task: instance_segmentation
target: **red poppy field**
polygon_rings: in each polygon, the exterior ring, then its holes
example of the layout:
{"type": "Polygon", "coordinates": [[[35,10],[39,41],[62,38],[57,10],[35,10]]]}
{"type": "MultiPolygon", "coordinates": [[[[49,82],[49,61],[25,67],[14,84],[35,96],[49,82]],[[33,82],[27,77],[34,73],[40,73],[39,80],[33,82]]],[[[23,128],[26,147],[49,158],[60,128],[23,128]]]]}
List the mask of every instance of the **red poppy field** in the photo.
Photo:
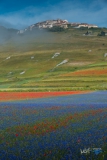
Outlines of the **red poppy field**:
{"type": "Polygon", "coordinates": [[[68,95],[77,94],[86,93],[86,91],[62,91],[58,92],[0,92],[0,101],[15,100],[28,99],[37,98],[48,97],[55,96],[68,95]]]}
{"type": "Polygon", "coordinates": [[[74,73],[70,73],[63,75],[66,76],[99,76],[104,75],[102,76],[107,76],[107,68],[103,68],[105,69],[88,69],[72,72],[74,73]]]}

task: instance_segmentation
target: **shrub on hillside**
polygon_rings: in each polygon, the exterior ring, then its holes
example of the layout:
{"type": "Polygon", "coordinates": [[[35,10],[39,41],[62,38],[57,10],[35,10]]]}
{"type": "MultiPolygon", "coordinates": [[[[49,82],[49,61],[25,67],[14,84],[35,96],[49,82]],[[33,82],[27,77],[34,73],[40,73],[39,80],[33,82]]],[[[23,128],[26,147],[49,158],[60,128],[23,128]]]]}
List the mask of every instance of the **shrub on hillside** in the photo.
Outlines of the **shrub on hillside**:
{"type": "Polygon", "coordinates": [[[51,28],[49,28],[49,31],[54,32],[61,32],[66,30],[62,27],[58,26],[54,26],[51,28]]]}
{"type": "Polygon", "coordinates": [[[97,35],[99,36],[105,36],[105,32],[104,31],[100,31],[102,32],[97,35]]]}

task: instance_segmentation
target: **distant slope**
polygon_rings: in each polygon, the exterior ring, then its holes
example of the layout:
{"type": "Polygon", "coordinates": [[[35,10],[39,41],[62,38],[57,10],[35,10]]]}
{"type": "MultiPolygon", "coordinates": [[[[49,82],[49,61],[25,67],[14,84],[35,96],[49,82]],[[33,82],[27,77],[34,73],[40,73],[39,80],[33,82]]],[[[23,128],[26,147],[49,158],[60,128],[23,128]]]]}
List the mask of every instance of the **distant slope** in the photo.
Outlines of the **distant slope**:
{"type": "Polygon", "coordinates": [[[2,26],[0,26],[0,44],[6,42],[11,39],[11,38],[16,36],[18,30],[10,28],[11,29],[8,29],[2,26]]]}
{"type": "MultiPolygon", "coordinates": [[[[107,51],[107,36],[96,36],[102,29],[92,29],[92,36],[83,36],[83,34],[87,32],[87,29],[78,29],[70,28],[63,32],[55,32],[55,33],[44,30],[39,31],[34,34],[27,34],[18,36],[10,39],[6,42],[0,45],[0,90],[6,89],[7,90],[34,90],[38,91],[45,90],[51,91],[52,90],[94,90],[99,89],[103,90],[107,89],[107,83],[106,85],[107,78],[106,74],[101,75],[101,74],[96,75],[94,74],[85,76],[87,75],[82,74],[77,76],[75,73],[83,73],[84,71],[96,69],[99,70],[103,70],[103,68],[106,73],[107,66],[107,57],[104,56],[107,51]],[[61,53],[57,55],[59,56],[54,57],[55,53],[61,53]],[[65,61],[67,63],[61,63],[65,61]]],[[[6,32],[8,31],[5,28],[2,29],[6,32]]]]}

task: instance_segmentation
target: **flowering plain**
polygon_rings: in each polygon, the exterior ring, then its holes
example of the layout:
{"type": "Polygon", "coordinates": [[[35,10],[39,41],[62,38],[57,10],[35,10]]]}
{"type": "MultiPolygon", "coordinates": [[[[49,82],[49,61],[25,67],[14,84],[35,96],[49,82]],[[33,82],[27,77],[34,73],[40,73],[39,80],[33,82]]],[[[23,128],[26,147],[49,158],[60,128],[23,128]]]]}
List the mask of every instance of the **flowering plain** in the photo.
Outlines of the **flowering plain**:
{"type": "Polygon", "coordinates": [[[0,154],[1,160],[24,160],[28,159],[35,160],[78,160],[82,159],[91,160],[107,160],[107,91],[85,92],[76,92],[56,92],[28,93],[9,93],[1,92],[0,95],[0,154]],[[88,153],[81,153],[81,150],[88,149],[88,147],[91,151],[88,153]],[[92,152],[93,148],[101,149],[100,153],[96,152],[92,152]]]}

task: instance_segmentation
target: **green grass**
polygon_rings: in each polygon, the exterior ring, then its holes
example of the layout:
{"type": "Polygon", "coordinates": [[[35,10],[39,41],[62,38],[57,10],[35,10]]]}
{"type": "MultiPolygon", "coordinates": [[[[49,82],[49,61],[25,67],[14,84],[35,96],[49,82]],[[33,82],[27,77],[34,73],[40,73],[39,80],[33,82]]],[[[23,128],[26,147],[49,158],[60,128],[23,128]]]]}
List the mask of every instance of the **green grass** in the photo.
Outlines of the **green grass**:
{"type": "Polygon", "coordinates": [[[104,90],[107,89],[106,81],[107,77],[106,76],[90,77],[84,77],[84,75],[81,77],[67,77],[63,76],[63,74],[76,71],[85,69],[98,67],[100,69],[107,66],[107,58],[104,57],[104,54],[107,53],[107,36],[103,37],[98,37],[97,34],[102,29],[91,29],[93,36],[83,36],[84,33],[86,33],[87,29],[76,29],[70,28],[66,32],[56,33],[44,32],[44,33],[33,37],[23,36],[18,38],[18,40],[12,40],[7,43],[0,45],[0,90],[6,89],[8,90],[13,88],[13,90],[21,89],[32,90],[32,89],[37,90],[79,90],[92,90],[92,89],[96,90],[100,89],[104,90]],[[68,59],[68,63],[56,67],[57,64],[61,63],[64,59],[68,59]],[[59,56],[53,59],[52,60],[52,56],[57,52],[61,52],[59,56]],[[25,70],[25,74],[19,74],[25,70]],[[10,59],[7,60],[5,59],[10,56],[10,59]],[[34,56],[34,59],[31,59],[31,56],[34,56]],[[91,52],[88,51],[91,50],[91,52]]]}

